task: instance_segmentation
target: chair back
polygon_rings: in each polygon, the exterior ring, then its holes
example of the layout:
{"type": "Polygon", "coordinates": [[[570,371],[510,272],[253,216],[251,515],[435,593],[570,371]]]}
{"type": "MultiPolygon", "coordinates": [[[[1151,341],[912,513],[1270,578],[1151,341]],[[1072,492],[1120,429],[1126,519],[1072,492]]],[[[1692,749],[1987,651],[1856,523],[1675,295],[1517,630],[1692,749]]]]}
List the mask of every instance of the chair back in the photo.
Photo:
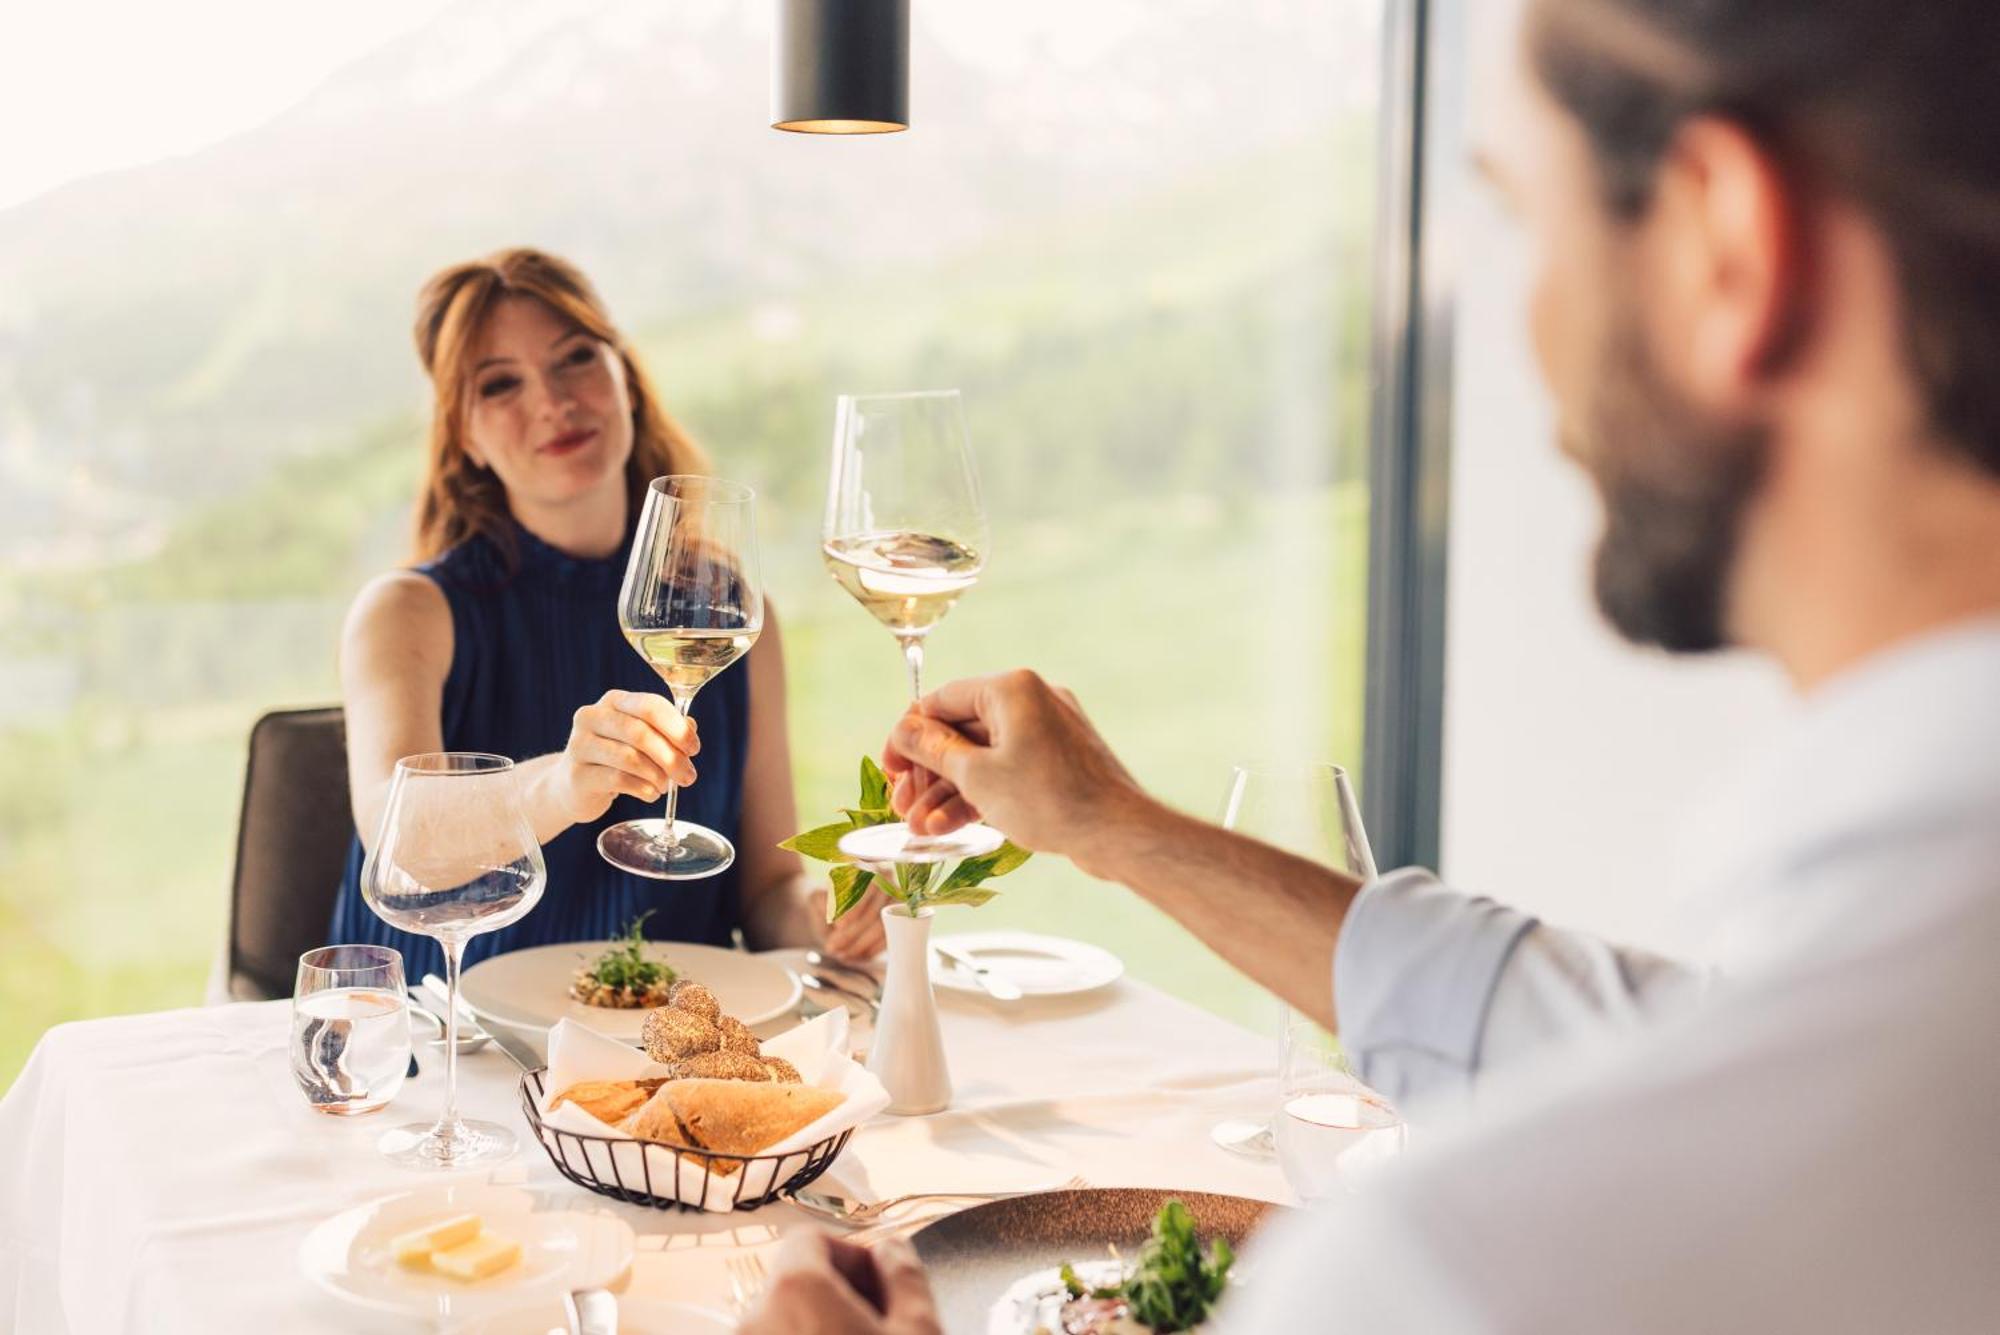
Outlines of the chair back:
{"type": "Polygon", "coordinates": [[[254,726],[250,737],[231,902],[228,959],[230,994],[240,1000],[291,996],[299,954],[324,943],[354,829],[349,798],[343,710],[337,706],[266,713],[254,726]]]}

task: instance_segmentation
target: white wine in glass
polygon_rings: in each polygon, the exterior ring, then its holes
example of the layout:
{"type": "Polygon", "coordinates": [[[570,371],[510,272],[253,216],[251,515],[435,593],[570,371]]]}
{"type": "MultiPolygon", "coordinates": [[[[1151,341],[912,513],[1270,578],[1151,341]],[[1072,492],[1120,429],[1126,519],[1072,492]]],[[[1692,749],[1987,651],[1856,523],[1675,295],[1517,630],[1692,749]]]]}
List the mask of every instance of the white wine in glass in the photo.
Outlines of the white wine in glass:
{"type": "MultiPolygon", "coordinates": [[[[826,515],[822,535],[822,557],[831,576],[893,635],[904,653],[913,705],[921,700],[925,638],[982,575],[989,537],[958,390],[842,396],[838,400],[826,515]]],[[[870,856],[884,863],[943,861],[966,856],[989,840],[993,832],[962,831],[935,837],[917,836],[901,823],[876,827],[869,833],[870,856]]]]}
{"type": "Polygon", "coordinates": [[[839,397],[822,552],[826,567],[840,585],[889,630],[904,650],[914,700],[921,698],[924,638],[978,579],[986,557],[987,529],[959,392],[948,390],[875,395],[846,395],[839,397]]]}
{"type": "Polygon", "coordinates": [[[437,939],[445,957],[447,987],[444,1107],[436,1124],[414,1124],[388,1133],[380,1147],[394,1162],[413,1167],[453,1169],[504,1159],[515,1151],[514,1133],[499,1124],[461,1119],[456,1104],[458,985],[462,955],[470,936],[500,929],[522,918],[540,900],[547,878],[546,862],[522,804],[513,760],[485,753],[447,752],[408,756],[397,763],[380,829],[364,864],[360,890],[370,909],[391,926],[437,939]]]}
{"type": "MultiPolygon", "coordinates": [[[[699,476],[674,475],[654,479],[649,488],[620,595],[619,618],[627,642],[657,672],[684,718],[700,688],[751,650],[763,626],[763,610],[753,492],[742,484],[699,476]]],[[[598,852],[613,865],[639,875],[666,880],[696,879],[718,874],[733,864],[736,849],[720,832],[676,818],[679,786],[668,784],[662,817],[622,822],[601,832],[598,852]]]]}

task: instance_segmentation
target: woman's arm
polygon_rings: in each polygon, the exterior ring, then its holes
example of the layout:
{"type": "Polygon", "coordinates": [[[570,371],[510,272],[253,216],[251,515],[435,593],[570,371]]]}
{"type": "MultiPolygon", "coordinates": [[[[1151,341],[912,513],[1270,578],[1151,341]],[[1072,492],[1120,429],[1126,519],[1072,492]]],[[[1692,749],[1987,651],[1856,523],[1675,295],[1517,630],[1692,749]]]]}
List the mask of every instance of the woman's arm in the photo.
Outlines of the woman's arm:
{"type": "Polygon", "coordinates": [[[766,601],[763,633],[745,661],[749,677],[750,720],[738,843],[739,872],[746,942],[754,949],[824,944],[830,953],[847,958],[866,958],[879,952],[885,943],[878,912],[884,901],[876,891],[830,928],[824,923],[824,888],[807,872],[800,856],[777,845],[799,831],[789,748],[783,644],[775,612],[766,601]]]}
{"type": "MultiPolygon", "coordinates": [[[[442,693],[454,651],[453,621],[442,591],[428,578],[412,571],[394,571],[367,584],[351,607],[342,638],[340,665],[346,720],[351,807],[364,847],[373,847],[398,759],[442,749],[442,693]]],[[[656,801],[669,775],[684,784],[696,778],[688,756],[699,752],[694,729],[662,695],[612,690],[575,713],[571,737],[563,751],[522,761],[518,767],[528,818],[538,842],[546,843],[574,824],[599,818],[620,792],[656,801]]]]}

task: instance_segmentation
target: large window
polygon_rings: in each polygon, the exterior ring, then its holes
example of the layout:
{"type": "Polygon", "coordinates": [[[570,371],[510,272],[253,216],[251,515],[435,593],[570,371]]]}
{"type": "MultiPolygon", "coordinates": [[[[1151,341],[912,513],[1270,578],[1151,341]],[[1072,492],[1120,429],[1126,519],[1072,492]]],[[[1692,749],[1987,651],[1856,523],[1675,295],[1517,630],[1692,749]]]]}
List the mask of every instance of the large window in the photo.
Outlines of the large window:
{"type": "MultiPolygon", "coordinates": [[[[1365,479],[1381,0],[929,0],[915,6],[913,131],[864,141],[785,136],[764,128],[770,14],[741,0],[545,5],[494,1],[445,9],[332,75],[293,109],[193,154],[71,185],[0,211],[0,1084],[46,1025],[73,1016],[196,1003],[222,934],[247,729],[266,708],[333,700],[336,629],[355,587],[403,557],[424,401],[406,330],[416,284],[437,265],[511,243],[541,244],[581,262],[641,344],[672,408],[729,472],[762,489],[769,582],[786,627],[803,821],[848,802],[855,763],[897,715],[905,682],[893,644],[821,572],[816,541],[836,392],[960,386],[987,493],[995,548],[987,577],[933,636],[930,679],[1028,664],[1073,687],[1144,782],[1195,813],[1214,815],[1235,759],[1292,754],[1359,762],[1367,507],[1365,479]]],[[[1103,942],[1140,976],[1222,1012],[1261,1022],[1265,1009],[1250,984],[1133,896],[1044,859],[1010,879],[1000,900],[943,927],[1023,925],[1103,942]]]]}

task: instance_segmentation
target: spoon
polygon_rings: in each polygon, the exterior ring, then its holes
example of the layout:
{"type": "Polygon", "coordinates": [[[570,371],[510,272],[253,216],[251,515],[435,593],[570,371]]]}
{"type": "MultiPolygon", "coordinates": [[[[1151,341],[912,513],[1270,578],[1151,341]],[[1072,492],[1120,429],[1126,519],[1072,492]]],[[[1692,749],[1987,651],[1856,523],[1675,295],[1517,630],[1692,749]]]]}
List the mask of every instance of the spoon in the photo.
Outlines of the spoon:
{"type": "MultiPolygon", "coordinates": [[[[426,996],[416,988],[410,988],[412,1012],[420,1015],[434,1027],[437,1036],[427,1041],[433,1046],[443,1047],[446,1026],[444,1019],[430,1009],[426,996]]],[[[462,1026],[456,1047],[457,1053],[466,1054],[478,1051],[491,1041],[491,1036],[482,1030],[467,1034],[462,1026]]]]}

